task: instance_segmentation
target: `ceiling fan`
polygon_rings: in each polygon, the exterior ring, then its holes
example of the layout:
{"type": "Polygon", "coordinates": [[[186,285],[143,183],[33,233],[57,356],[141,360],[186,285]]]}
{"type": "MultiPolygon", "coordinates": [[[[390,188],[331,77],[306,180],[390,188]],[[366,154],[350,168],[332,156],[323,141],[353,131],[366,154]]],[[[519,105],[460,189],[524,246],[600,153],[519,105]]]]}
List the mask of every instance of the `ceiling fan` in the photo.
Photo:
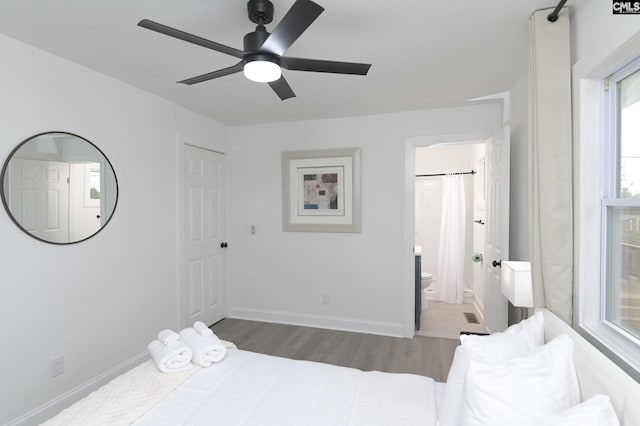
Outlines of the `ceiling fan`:
{"type": "Polygon", "coordinates": [[[146,19],[141,20],[138,25],[144,28],[236,57],[241,60],[232,66],[177,82],[191,85],[243,71],[246,77],[254,81],[267,82],[282,101],[295,96],[295,94],[281,73],[281,67],[289,70],[361,75],[366,75],[371,65],[367,64],[291,57],[282,56],[285,52],[325,9],[311,0],[297,0],[270,34],[264,26],[273,20],[273,4],[268,0],[249,0],[247,6],[249,19],[258,25],[254,31],[244,35],[243,51],[146,19]]]}

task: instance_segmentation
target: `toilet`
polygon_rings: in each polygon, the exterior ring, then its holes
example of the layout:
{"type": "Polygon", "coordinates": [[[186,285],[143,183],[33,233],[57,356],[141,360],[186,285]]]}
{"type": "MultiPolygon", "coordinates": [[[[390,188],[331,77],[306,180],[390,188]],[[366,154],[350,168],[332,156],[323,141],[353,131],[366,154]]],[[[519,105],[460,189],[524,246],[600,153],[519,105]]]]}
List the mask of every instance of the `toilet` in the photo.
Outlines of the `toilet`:
{"type": "Polygon", "coordinates": [[[431,273],[425,272],[421,272],[421,283],[422,305],[422,309],[427,309],[428,305],[427,300],[434,300],[434,290],[430,286],[432,282],[433,277],[431,273]]]}
{"type": "MultiPolygon", "coordinates": [[[[427,300],[434,300],[435,294],[435,286],[432,286],[433,280],[433,274],[426,272],[421,272],[421,279],[422,301],[423,310],[427,308],[427,300]]],[[[464,291],[464,303],[473,303],[473,290],[465,286],[464,291]]]]}

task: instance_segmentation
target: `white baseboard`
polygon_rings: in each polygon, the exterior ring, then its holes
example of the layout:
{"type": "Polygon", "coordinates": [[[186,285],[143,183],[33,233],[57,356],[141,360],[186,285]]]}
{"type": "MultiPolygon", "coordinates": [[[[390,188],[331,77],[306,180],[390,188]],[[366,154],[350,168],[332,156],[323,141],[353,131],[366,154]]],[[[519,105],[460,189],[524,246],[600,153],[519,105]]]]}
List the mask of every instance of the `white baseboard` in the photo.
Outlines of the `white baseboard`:
{"type": "Polygon", "coordinates": [[[332,317],[319,315],[255,309],[236,307],[230,307],[228,318],[286,324],[327,329],[382,335],[397,337],[404,337],[403,332],[404,327],[402,323],[365,320],[350,318],[332,317]]]}
{"type": "Polygon", "coordinates": [[[4,426],[20,426],[37,425],[52,417],[64,409],[115,378],[126,371],[138,365],[149,358],[149,354],[145,351],[121,363],[101,374],[87,381],[38,407],[9,422],[4,426]]]}
{"type": "Polygon", "coordinates": [[[484,306],[480,301],[477,296],[477,295],[474,294],[473,300],[472,302],[480,316],[482,323],[484,320],[484,306]]]}

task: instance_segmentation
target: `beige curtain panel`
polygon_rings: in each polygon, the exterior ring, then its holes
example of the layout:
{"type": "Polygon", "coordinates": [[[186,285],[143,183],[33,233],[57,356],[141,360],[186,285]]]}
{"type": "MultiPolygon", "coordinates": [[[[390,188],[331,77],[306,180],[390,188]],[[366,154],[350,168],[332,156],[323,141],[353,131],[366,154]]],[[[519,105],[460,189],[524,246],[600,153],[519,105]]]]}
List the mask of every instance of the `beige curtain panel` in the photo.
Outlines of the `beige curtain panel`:
{"type": "Polygon", "coordinates": [[[531,261],[535,306],[548,308],[570,325],[572,320],[573,282],[573,216],[572,171],[570,29],[568,8],[562,8],[556,22],[549,22],[547,18],[551,10],[536,11],[530,19],[530,117],[531,199],[532,213],[531,217],[532,243],[531,261]]]}

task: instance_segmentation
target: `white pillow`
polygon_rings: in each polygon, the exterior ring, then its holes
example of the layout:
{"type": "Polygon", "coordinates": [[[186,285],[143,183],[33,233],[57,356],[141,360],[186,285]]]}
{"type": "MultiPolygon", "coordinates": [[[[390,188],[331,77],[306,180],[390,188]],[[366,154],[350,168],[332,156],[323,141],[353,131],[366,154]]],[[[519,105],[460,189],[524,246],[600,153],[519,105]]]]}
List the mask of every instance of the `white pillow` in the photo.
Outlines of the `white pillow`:
{"type": "Polygon", "coordinates": [[[571,408],[544,420],[541,424],[545,426],[621,426],[608,396],[597,394],[591,398],[571,408]]]}
{"type": "MultiPolygon", "coordinates": [[[[532,341],[536,347],[544,345],[545,341],[544,330],[544,317],[543,313],[539,311],[529,318],[511,326],[504,332],[507,334],[516,335],[519,339],[526,340],[530,342],[532,341]]],[[[467,340],[472,336],[462,335],[460,340],[467,339],[467,340]]]]}
{"type": "Polygon", "coordinates": [[[546,419],[572,407],[580,402],[580,392],[573,359],[573,342],[567,334],[561,334],[547,344],[538,348],[529,354],[492,365],[472,360],[465,379],[462,408],[462,426],[468,426],[547,425],[546,419]]]}
{"type": "Polygon", "coordinates": [[[459,426],[461,422],[461,414],[464,380],[470,361],[475,360],[491,364],[503,361],[513,357],[524,355],[544,343],[544,318],[542,312],[538,312],[530,318],[512,326],[503,333],[495,333],[488,336],[460,335],[461,345],[455,351],[454,358],[448,376],[441,403],[438,410],[438,421],[443,426],[459,426]]]}

